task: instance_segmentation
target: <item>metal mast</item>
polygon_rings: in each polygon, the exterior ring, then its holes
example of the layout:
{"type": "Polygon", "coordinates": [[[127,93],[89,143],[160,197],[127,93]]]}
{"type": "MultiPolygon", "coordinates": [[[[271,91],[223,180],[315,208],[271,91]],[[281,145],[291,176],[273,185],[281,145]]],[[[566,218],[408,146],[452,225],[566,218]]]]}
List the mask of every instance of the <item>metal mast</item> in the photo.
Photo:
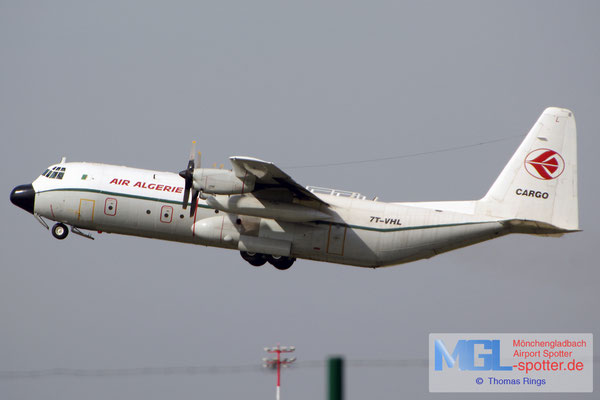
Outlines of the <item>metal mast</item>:
{"type": "Polygon", "coordinates": [[[288,358],[281,358],[281,353],[290,353],[295,351],[295,346],[289,346],[289,347],[277,345],[276,347],[265,347],[264,350],[269,353],[275,353],[277,358],[263,358],[263,367],[267,368],[276,369],[277,371],[276,400],[280,400],[281,367],[281,366],[286,367],[295,361],[296,361],[296,357],[288,358]]]}

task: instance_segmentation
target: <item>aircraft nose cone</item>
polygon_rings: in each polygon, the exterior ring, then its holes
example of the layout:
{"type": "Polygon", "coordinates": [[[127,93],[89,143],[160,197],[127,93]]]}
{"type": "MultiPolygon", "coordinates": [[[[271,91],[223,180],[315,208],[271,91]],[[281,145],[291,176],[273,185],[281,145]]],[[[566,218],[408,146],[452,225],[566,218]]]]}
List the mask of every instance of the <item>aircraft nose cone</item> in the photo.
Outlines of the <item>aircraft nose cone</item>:
{"type": "Polygon", "coordinates": [[[32,214],[34,213],[35,191],[30,183],[25,185],[19,185],[13,189],[10,195],[10,199],[13,204],[23,209],[32,214]]]}

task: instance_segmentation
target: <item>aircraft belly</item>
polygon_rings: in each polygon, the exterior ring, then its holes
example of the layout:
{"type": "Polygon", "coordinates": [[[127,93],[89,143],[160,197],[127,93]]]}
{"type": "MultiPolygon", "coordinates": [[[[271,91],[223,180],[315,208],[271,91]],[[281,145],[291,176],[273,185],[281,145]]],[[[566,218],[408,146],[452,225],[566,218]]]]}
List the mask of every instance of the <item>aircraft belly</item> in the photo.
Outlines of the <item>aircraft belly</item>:
{"type": "Polygon", "coordinates": [[[390,237],[381,241],[386,244],[379,249],[379,258],[382,265],[393,265],[430,257],[445,252],[488,240],[509,233],[500,222],[484,222],[451,226],[427,227],[411,230],[404,230],[391,233],[390,237]]]}
{"type": "Polygon", "coordinates": [[[345,225],[320,223],[318,224],[297,224],[292,250],[294,257],[356,266],[371,267],[377,266],[377,259],[375,249],[378,235],[373,232],[355,229],[345,225]]]}

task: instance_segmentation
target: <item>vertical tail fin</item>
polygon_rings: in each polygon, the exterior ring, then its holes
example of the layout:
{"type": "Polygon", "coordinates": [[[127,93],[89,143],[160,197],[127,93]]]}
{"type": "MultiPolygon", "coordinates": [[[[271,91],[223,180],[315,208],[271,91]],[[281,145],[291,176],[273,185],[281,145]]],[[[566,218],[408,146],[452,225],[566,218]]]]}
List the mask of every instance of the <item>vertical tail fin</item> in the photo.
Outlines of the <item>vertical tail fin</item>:
{"type": "Polygon", "coordinates": [[[487,215],[508,219],[533,221],[565,231],[578,230],[577,151],[575,118],[570,110],[551,107],[544,111],[483,199],[478,202],[478,211],[487,215]]]}

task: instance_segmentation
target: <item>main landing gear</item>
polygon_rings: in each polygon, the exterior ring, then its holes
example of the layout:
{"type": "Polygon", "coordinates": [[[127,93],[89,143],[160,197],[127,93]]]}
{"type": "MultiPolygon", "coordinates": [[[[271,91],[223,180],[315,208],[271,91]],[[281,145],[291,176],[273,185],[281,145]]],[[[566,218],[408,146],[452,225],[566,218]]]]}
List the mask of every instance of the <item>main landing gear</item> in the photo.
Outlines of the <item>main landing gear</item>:
{"type": "Polygon", "coordinates": [[[241,251],[240,253],[243,259],[252,265],[258,267],[263,265],[267,262],[273,265],[276,269],[281,270],[286,270],[290,268],[296,259],[291,257],[268,255],[264,254],[241,251]]]}
{"type": "Polygon", "coordinates": [[[61,223],[57,223],[52,227],[51,231],[53,236],[57,239],[62,240],[66,238],[69,232],[67,226],[61,223]]]}

